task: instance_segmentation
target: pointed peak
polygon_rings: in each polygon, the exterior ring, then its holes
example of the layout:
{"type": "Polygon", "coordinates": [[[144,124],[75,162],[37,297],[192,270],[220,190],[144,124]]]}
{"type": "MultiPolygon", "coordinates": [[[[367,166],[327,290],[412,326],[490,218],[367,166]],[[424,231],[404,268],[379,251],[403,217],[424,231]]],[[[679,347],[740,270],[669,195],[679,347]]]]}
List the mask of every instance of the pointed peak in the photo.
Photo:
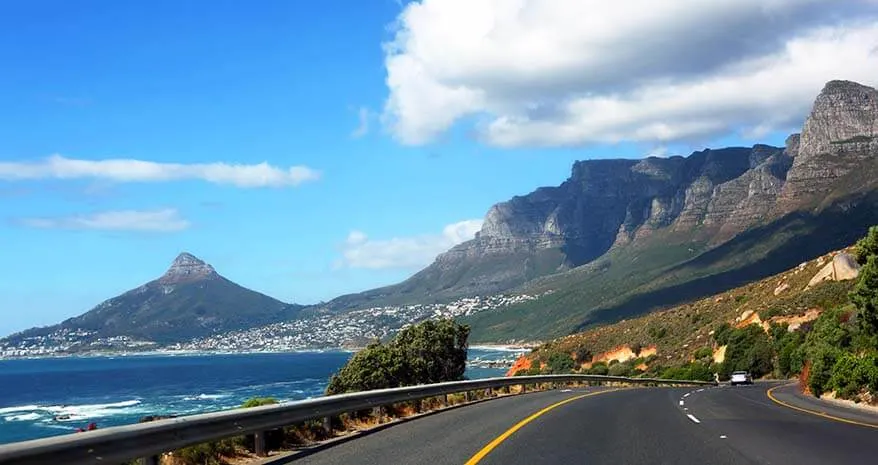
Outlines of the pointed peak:
{"type": "Polygon", "coordinates": [[[181,252],[175,259],[172,265],[185,264],[199,264],[203,265],[206,264],[204,261],[193,255],[187,252],[181,252]]]}
{"type": "Polygon", "coordinates": [[[190,281],[218,276],[213,267],[195,256],[187,252],[182,252],[177,256],[168,270],[159,280],[164,283],[176,283],[184,281],[190,281]]]}

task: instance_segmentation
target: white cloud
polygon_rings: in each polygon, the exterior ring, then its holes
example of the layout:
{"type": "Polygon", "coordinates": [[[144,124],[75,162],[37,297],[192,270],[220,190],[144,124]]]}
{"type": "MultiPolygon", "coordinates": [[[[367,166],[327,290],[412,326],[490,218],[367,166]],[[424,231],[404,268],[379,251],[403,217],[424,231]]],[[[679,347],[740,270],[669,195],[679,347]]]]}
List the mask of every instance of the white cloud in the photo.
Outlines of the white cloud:
{"type": "Polygon", "coordinates": [[[460,243],[473,238],[481,228],[482,220],[467,220],[445,226],[441,234],[426,235],[378,240],[369,239],[366,234],[360,231],[352,231],[345,242],[341,265],[350,268],[383,269],[394,268],[416,268],[428,265],[441,253],[460,243]]]}
{"type": "Polygon", "coordinates": [[[358,125],[355,129],[350,135],[355,138],[360,138],[368,134],[370,127],[370,119],[372,118],[372,114],[367,107],[360,107],[357,112],[358,120],[358,125]]]}
{"type": "Polygon", "coordinates": [[[172,232],[181,231],[189,228],[190,222],[180,216],[179,212],[175,209],[160,209],[147,211],[127,210],[101,212],[88,215],[61,217],[27,218],[18,221],[22,225],[28,227],[42,229],[102,230],[111,231],[172,232]]]}
{"type": "Polygon", "coordinates": [[[870,84],[878,83],[878,64],[873,55],[878,38],[878,7],[856,0],[634,0],[613,3],[601,0],[423,0],[408,4],[395,22],[393,40],[384,46],[389,94],[381,119],[402,143],[421,144],[434,140],[461,119],[477,115],[485,120],[477,128],[481,139],[496,146],[548,146],[630,141],[658,144],[708,137],[735,130],[752,136],[800,124],[822,84],[831,79],[848,79],[870,84]]]}
{"type": "Polygon", "coordinates": [[[83,160],[66,158],[60,155],[53,155],[43,160],[35,162],[0,162],[0,180],[71,179],[92,179],[119,182],[160,182],[190,180],[199,180],[217,184],[223,184],[246,188],[296,186],[304,182],[320,179],[320,172],[304,166],[295,166],[284,169],[272,166],[265,162],[252,165],[219,163],[193,164],[163,163],[129,159],[83,160]]]}

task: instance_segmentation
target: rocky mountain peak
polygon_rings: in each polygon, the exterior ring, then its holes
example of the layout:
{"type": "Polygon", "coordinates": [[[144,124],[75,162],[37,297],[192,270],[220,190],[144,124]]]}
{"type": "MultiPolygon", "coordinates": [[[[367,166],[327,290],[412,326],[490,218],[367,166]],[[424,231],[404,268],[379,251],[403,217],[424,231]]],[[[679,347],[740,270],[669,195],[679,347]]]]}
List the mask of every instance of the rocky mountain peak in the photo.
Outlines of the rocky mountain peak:
{"type": "Polygon", "coordinates": [[[214,277],[217,275],[213,267],[202,260],[187,252],[183,252],[177,256],[168,270],[159,280],[163,283],[174,283],[214,277]]]}
{"type": "Polygon", "coordinates": [[[805,123],[801,137],[800,154],[806,156],[829,152],[833,145],[861,139],[873,138],[878,132],[878,90],[855,82],[837,80],[828,82],[816,99],[811,113],[805,123]]]}

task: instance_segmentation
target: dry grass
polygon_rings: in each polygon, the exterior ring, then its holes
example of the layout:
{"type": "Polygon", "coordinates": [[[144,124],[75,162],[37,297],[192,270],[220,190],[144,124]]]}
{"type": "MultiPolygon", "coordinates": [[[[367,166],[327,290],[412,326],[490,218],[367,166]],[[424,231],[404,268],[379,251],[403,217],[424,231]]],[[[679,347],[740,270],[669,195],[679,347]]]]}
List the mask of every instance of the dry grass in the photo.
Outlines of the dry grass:
{"type": "MultiPolygon", "coordinates": [[[[810,309],[826,309],[847,303],[849,289],[853,287],[854,281],[836,282],[825,282],[806,290],[808,282],[838,251],[804,263],[794,269],[742,287],[667,310],[597,328],[551,341],[537,350],[571,353],[582,347],[589,349],[596,356],[614,350],[624,345],[645,347],[655,345],[657,349],[657,362],[664,364],[674,364],[689,361],[697,350],[704,347],[715,348],[712,333],[723,322],[733,323],[744,312],[750,310],[762,316],[778,318],[804,314],[810,309]],[[775,293],[783,285],[787,287],[775,296],[775,293]]],[[[850,252],[850,248],[843,251],[850,252]]]]}

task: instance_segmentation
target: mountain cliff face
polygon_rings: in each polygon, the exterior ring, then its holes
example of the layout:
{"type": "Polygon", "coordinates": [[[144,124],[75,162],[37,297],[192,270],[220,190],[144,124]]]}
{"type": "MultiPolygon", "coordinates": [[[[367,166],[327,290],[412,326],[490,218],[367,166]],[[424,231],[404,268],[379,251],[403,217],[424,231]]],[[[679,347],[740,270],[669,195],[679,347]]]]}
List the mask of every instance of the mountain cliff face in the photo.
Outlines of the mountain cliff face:
{"type": "MultiPolygon", "coordinates": [[[[337,309],[392,303],[445,300],[461,296],[517,290],[562,291],[528,305],[527,311],[473,317],[474,335],[481,335],[479,326],[514,328],[508,334],[524,335],[509,322],[532,318],[555,322],[566,330],[596,321],[584,315],[600,310],[605,320],[627,294],[681,286],[690,281],[715,279],[706,289],[686,289],[691,298],[768,275],[746,267],[772,259],[771,267],[789,266],[842,245],[878,218],[874,196],[878,189],[878,93],[875,89],[847,81],[831,81],[820,93],[801,133],[788,137],[784,148],[761,145],[700,151],[684,157],[581,161],[574,164],[570,177],[558,187],[545,187],[491,207],[477,236],[439,256],[434,263],[401,284],[337,299],[328,306],[337,309]],[[746,269],[732,278],[725,273],[746,269]],[[574,288],[577,296],[564,294],[574,288]]],[[[639,310],[626,307],[624,313],[638,313],[653,307],[642,303],[639,310]]],[[[493,340],[505,331],[489,331],[493,340]]]]}
{"type": "Polygon", "coordinates": [[[255,327],[294,318],[303,307],[296,305],[289,305],[231,282],[217,273],[212,266],[188,253],[182,253],[174,261],[166,273],[159,278],[102,303],[83,315],[69,319],[56,326],[33,329],[11,337],[10,339],[48,335],[59,330],[81,330],[93,333],[90,338],[95,339],[123,336],[165,344],[184,341],[216,333],[255,327]]]}

